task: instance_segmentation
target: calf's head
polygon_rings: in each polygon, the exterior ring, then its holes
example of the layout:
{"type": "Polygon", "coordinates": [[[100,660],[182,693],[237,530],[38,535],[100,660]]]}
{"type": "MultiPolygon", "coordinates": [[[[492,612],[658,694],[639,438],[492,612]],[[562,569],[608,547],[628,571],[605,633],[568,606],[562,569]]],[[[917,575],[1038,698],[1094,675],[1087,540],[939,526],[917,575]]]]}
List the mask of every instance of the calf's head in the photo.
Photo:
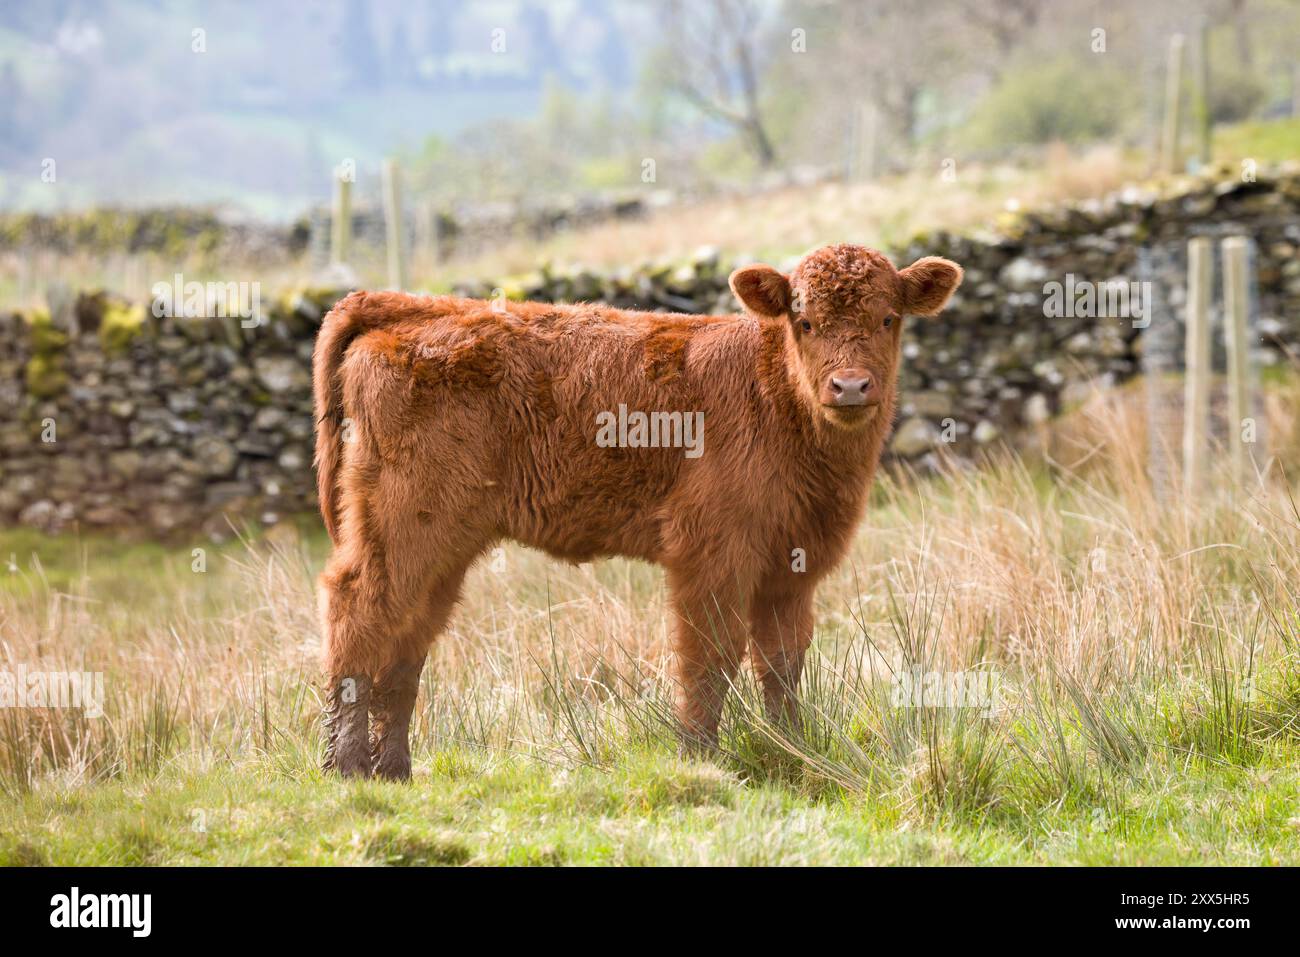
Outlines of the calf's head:
{"type": "Polygon", "coordinates": [[[845,244],[820,248],[804,257],[788,276],[764,264],[737,269],[730,277],[731,289],[744,306],[761,319],[784,323],[792,348],[787,350],[802,392],[816,412],[835,424],[852,428],[872,420],[885,400],[895,394],[904,315],[933,316],[943,308],[962,279],[962,268],[940,257],[926,257],[900,271],[881,253],[864,247],[845,244]]]}

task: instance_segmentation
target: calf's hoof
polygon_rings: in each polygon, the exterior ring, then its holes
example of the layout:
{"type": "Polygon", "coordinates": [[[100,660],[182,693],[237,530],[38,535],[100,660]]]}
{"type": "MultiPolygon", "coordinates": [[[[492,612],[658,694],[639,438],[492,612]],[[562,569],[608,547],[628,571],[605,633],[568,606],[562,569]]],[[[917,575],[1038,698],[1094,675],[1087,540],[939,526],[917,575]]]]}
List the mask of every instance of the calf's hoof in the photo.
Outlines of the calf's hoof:
{"type": "Polygon", "coordinates": [[[371,775],[371,766],[368,756],[363,755],[360,760],[350,755],[327,754],[324,764],[324,769],[328,772],[336,773],[340,776],[347,778],[365,778],[371,775]]]}
{"type": "Polygon", "coordinates": [[[409,752],[400,752],[390,749],[380,752],[375,758],[372,765],[373,774],[377,777],[393,781],[408,781],[411,776],[411,761],[409,752]]]}
{"type": "Polygon", "coordinates": [[[710,733],[687,729],[681,729],[678,734],[678,756],[687,759],[705,760],[718,757],[720,752],[717,732],[710,733]]]}

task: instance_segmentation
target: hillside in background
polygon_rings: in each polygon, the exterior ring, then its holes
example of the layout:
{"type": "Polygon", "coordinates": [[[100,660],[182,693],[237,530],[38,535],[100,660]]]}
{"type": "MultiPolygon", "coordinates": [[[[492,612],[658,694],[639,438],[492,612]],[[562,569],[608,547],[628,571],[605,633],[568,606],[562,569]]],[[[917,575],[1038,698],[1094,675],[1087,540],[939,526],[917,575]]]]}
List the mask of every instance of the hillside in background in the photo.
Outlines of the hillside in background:
{"type": "Polygon", "coordinates": [[[619,98],[629,90],[636,66],[637,6],[586,1],[544,5],[509,0],[481,4],[343,0],[306,4],[238,2],[208,4],[121,0],[97,4],[62,1],[0,6],[0,207],[50,209],[93,205],[230,202],[249,213],[280,218],[298,214],[311,202],[328,197],[330,168],[348,157],[364,169],[389,152],[420,146],[430,135],[453,137],[469,126],[529,117],[541,109],[547,89],[619,98]],[[42,159],[57,161],[58,190],[41,181],[42,159]],[[493,30],[503,30],[505,51],[493,53],[493,30]]]}
{"type": "Polygon", "coordinates": [[[393,0],[329,0],[308,4],[166,0],[59,0],[0,8],[0,209],[54,211],[108,205],[219,204],[233,215],[290,221],[327,198],[332,171],[352,160],[358,175],[358,199],[374,199],[381,158],[401,158],[410,202],[447,208],[547,201],[653,187],[687,195],[768,188],[773,180],[836,174],[855,181],[977,162],[1016,162],[1055,142],[1077,149],[1099,144],[1152,153],[1161,135],[1170,42],[1184,36],[1182,158],[1192,158],[1201,126],[1272,120],[1300,113],[1300,6],[1298,0],[933,0],[923,27],[901,0],[642,0],[616,4],[585,0],[446,0],[412,5],[393,0]]]}

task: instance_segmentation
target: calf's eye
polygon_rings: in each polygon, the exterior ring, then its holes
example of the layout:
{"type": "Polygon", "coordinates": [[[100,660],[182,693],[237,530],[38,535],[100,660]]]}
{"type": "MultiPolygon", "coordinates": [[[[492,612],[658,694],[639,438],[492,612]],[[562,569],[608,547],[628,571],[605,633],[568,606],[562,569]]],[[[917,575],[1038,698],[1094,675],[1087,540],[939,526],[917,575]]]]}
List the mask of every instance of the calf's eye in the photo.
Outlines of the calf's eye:
{"type": "Polygon", "coordinates": [[[891,316],[886,316],[883,322],[884,327],[889,327],[892,323],[894,318],[891,314],[891,316]]]}
{"type": "Polygon", "coordinates": [[[804,332],[812,332],[812,326],[811,322],[805,320],[801,324],[802,328],[804,332]]]}

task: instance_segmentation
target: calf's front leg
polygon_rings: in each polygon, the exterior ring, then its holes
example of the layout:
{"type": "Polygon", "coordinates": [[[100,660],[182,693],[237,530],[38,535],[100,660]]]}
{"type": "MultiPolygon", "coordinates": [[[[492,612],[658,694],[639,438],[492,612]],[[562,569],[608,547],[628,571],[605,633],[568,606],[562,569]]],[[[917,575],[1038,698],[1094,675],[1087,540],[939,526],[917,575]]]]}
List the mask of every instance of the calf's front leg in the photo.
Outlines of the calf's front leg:
{"type": "Polygon", "coordinates": [[[811,588],[795,589],[761,589],[750,606],[751,632],[751,663],[763,689],[765,708],[769,721],[792,728],[797,727],[798,715],[797,693],[807,649],[811,642],[813,629],[813,593],[811,588]]]}
{"type": "Polygon", "coordinates": [[[671,583],[675,620],[673,640],[677,678],[676,708],[681,750],[687,753],[711,753],[717,749],[719,724],[727,692],[736,674],[745,649],[746,629],[737,588],[733,586],[704,587],[697,583],[680,579],[671,583]]]}

